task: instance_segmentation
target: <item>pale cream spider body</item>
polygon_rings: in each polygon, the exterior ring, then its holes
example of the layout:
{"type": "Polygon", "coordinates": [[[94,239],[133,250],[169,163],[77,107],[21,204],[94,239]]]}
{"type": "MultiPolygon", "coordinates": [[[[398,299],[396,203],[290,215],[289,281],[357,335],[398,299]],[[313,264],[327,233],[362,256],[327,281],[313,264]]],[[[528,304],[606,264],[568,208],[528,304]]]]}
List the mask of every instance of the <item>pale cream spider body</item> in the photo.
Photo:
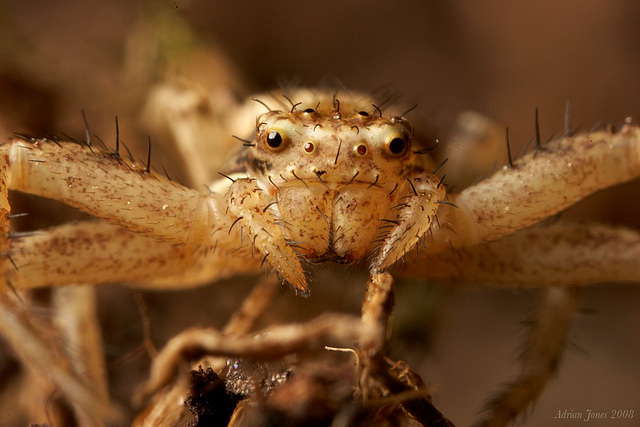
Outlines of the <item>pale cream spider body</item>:
{"type": "Polygon", "coordinates": [[[425,170],[424,162],[420,162],[421,153],[412,147],[412,129],[402,117],[383,117],[382,113],[368,112],[363,107],[373,108],[371,102],[355,95],[331,99],[326,93],[319,97],[302,91],[291,96],[297,100],[311,97],[298,112],[293,104],[290,111],[271,111],[257,117],[256,137],[244,143],[247,147],[237,162],[240,172],[228,190],[229,210],[248,233],[251,242],[265,257],[269,257],[279,274],[300,291],[306,292],[307,287],[299,259],[311,262],[332,261],[348,263],[362,259],[378,248],[372,267],[376,271],[387,268],[414,246],[428,230],[445,192],[437,177],[425,170]]]}
{"type": "MultiPolygon", "coordinates": [[[[518,286],[554,286],[545,297],[540,318],[529,339],[522,377],[496,402],[488,419],[497,424],[514,417],[534,400],[553,371],[564,340],[568,319],[577,306],[573,285],[608,281],[640,281],[640,237],[636,231],[588,224],[559,224],[527,228],[561,211],[597,190],[637,178],[640,174],[640,129],[633,126],[564,138],[535,150],[484,180],[456,194],[445,194],[445,185],[433,173],[408,121],[390,108],[380,109],[370,97],[354,93],[294,90],[285,98],[268,94],[232,112],[245,121],[237,133],[245,141],[241,151],[208,193],[190,189],[154,172],[146,165],[122,158],[119,152],[85,144],[21,138],[0,147],[3,229],[10,238],[2,241],[4,289],[8,290],[79,283],[134,282],[152,288],[194,286],[239,273],[256,273],[266,264],[303,295],[309,293],[304,263],[325,261],[352,262],[368,258],[372,283],[387,281],[387,271],[433,280],[518,286]],[[102,220],[64,225],[41,233],[13,236],[9,229],[9,189],[41,195],[75,206],[102,220]]],[[[168,125],[178,135],[192,117],[178,114],[168,125]]],[[[195,153],[200,145],[217,143],[186,138],[182,153],[195,153]]]]}
{"type": "MultiPolygon", "coordinates": [[[[146,164],[122,158],[119,152],[82,144],[23,138],[2,146],[3,188],[46,196],[82,209],[107,222],[90,222],[14,240],[10,252],[7,239],[4,252],[18,268],[5,268],[10,282],[17,288],[82,282],[144,281],[155,287],[205,283],[238,272],[256,271],[266,261],[289,283],[303,292],[307,286],[300,260],[350,262],[364,258],[378,247],[371,271],[387,269],[420,242],[418,258],[405,259],[404,274],[417,270],[425,277],[458,279],[472,273],[474,266],[463,259],[448,267],[453,249],[470,248],[510,235],[559,212],[597,190],[633,179],[638,175],[637,127],[626,125],[617,132],[602,131],[563,139],[536,150],[460,193],[446,195],[441,180],[429,172],[422,147],[414,142],[410,122],[392,114],[379,118],[370,98],[348,92],[344,97],[331,93],[299,90],[289,95],[300,100],[292,107],[271,95],[236,113],[242,116],[253,115],[253,135],[240,134],[247,138],[241,154],[220,172],[230,176],[210,185],[207,195],[186,187],[150,170],[146,164]],[[99,253],[92,253],[92,246],[76,247],[86,233],[106,247],[99,253]],[[247,254],[246,260],[228,254],[240,250],[247,254]],[[95,274],[109,266],[119,266],[105,275],[95,274]],[[277,147],[271,147],[270,138],[281,140],[277,147]],[[33,253],[54,254],[43,259],[33,253]],[[107,224],[117,224],[128,232],[107,224]],[[437,213],[438,224],[431,226],[437,213]],[[256,114],[256,106],[264,110],[256,114]]],[[[608,251],[573,256],[579,245],[554,255],[557,262],[536,270],[525,261],[482,272],[485,282],[510,281],[515,285],[544,283],[563,285],[606,280],[634,280],[636,269],[609,266],[608,251]],[[584,263],[590,274],[572,269],[556,272],[556,264],[581,261],[586,257],[603,261],[584,263]],[[533,270],[514,281],[514,275],[526,268],[533,270]]],[[[563,226],[535,229],[534,233],[562,233],[563,226]]],[[[516,234],[502,251],[509,254],[520,239],[516,234]]],[[[542,256],[549,253],[532,244],[527,250],[542,256]]],[[[1,206],[9,213],[9,203],[6,193],[1,206]]]]}

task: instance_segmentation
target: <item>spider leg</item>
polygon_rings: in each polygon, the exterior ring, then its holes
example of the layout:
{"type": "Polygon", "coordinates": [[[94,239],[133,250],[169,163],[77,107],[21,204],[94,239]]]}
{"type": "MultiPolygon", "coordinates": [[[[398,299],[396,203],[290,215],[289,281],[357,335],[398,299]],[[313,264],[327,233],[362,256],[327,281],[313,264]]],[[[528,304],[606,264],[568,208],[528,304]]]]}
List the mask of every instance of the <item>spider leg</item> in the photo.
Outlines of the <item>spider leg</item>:
{"type": "Polygon", "coordinates": [[[215,214],[215,201],[211,198],[169,180],[165,177],[148,170],[147,166],[117,158],[89,146],[71,143],[55,143],[44,140],[29,142],[16,140],[11,144],[0,146],[0,160],[3,164],[7,188],[55,199],[81,209],[95,216],[143,234],[174,243],[198,244],[206,240],[214,223],[214,219],[221,220],[223,216],[215,214]]]}
{"type": "Polygon", "coordinates": [[[52,382],[60,393],[66,398],[82,408],[90,408],[92,417],[118,422],[123,422],[123,412],[115,406],[99,391],[87,384],[86,377],[82,376],[75,372],[69,361],[68,356],[61,347],[58,332],[49,325],[37,321],[22,302],[17,300],[17,297],[9,293],[0,293],[0,333],[10,344],[19,357],[37,372],[46,374],[46,378],[52,382]]]}
{"type": "MultiPolygon", "coordinates": [[[[73,371],[105,401],[109,401],[106,363],[101,331],[96,310],[96,289],[90,286],[71,286],[52,290],[52,299],[55,315],[54,322],[57,331],[60,335],[59,341],[63,343],[62,349],[66,354],[72,366],[73,371]]],[[[91,408],[83,408],[71,399],[70,403],[74,410],[78,422],[83,425],[102,425],[92,413],[91,408]]]]}
{"type": "Polygon", "coordinates": [[[592,283],[613,282],[640,282],[640,233],[634,230],[597,224],[576,224],[559,222],[551,225],[540,225],[523,230],[495,241],[419,257],[414,261],[410,256],[399,274],[417,274],[427,279],[452,282],[465,285],[485,285],[546,287],[540,308],[535,318],[522,354],[522,368],[520,376],[488,404],[489,414],[481,426],[497,426],[506,425],[524,411],[536,400],[548,381],[556,372],[572,314],[578,307],[576,286],[592,283]]]}
{"type": "Polygon", "coordinates": [[[442,228],[432,228],[435,242],[426,250],[432,253],[447,250],[451,247],[459,248],[497,239],[534,224],[565,209],[598,190],[635,179],[640,176],[640,127],[627,125],[616,133],[604,131],[568,137],[554,142],[514,162],[513,168],[506,166],[489,178],[449,198],[457,207],[444,206],[437,212],[442,228]]]}
{"type": "Polygon", "coordinates": [[[9,273],[10,282],[17,288],[64,285],[71,283],[85,283],[89,284],[125,281],[144,281],[150,279],[150,274],[170,274],[183,269],[185,264],[189,263],[192,255],[186,246],[174,246],[148,238],[118,226],[99,221],[90,221],[74,224],[66,224],[12,241],[10,256],[15,266],[9,273]]]}
{"type": "Polygon", "coordinates": [[[428,173],[419,173],[409,178],[410,187],[407,195],[399,200],[397,217],[390,222],[395,224],[388,233],[376,253],[372,266],[374,272],[383,270],[392,265],[415,246],[431,226],[441,201],[445,198],[445,188],[439,184],[439,180],[435,175],[428,173]]]}
{"type": "Polygon", "coordinates": [[[258,249],[263,255],[266,262],[274,268],[278,275],[286,280],[297,290],[304,294],[308,292],[306,276],[299,258],[282,231],[283,226],[271,208],[273,200],[253,179],[237,179],[229,186],[228,199],[229,211],[237,217],[238,225],[248,232],[251,245],[258,249]]]}
{"type": "Polygon", "coordinates": [[[233,255],[221,248],[216,249],[206,246],[174,245],[135,233],[118,226],[101,221],[87,221],[73,224],[66,224],[13,240],[9,256],[15,267],[10,267],[8,273],[9,282],[17,289],[45,286],[59,286],[74,283],[94,284],[120,282],[132,282],[155,288],[181,287],[199,285],[240,272],[259,272],[258,263],[249,261],[239,262],[237,254],[233,255]]]}
{"type": "MultiPolygon", "coordinates": [[[[188,184],[195,188],[211,183],[224,165],[225,157],[219,154],[235,152],[242,144],[231,136],[240,129],[233,127],[237,122],[230,123],[230,118],[239,115],[235,100],[229,89],[218,88],[213,92],[205,90],[200,86],[190,85],[185,82],[165,83],[152,89],[143,112],[144,123],[152,129],[154,134],[169,136],[176,155],[176,163],[181,164],[186,176],[188,184]]],[[[248,126],[241,127],[248,132],[237,135],[243,138],[255,131],[255,115],[251,118],[244,118],[248,126]]]]}
{"type": "Polygon", "coordinates": [[[520,375],[501,392],[490,401],[487,406],[488,415],[476,426],[489,427],[506,426],[533,404],[557,370],[573,315],[579,309],[579,293],[577,288],[557,288],[553,287],[545,290],[536,313],[521,355],[522,366],[520,375]]]}
{"type": "Polygon", "coordinates": [[[417,392],[413,398],[401,403],[403,410],[410,414],[411,418],[418,420],[421,425],[438,426],[453,426],[433,404],[426,387],[418,375],[414,373],[409,374],[410,370],[406,367],[405,373],[414,377],[414,381],[399,381],[400,378],[392,375],[393,369],[389,369],[390,359],[387,358],[388,342],[390,335],[392,313],[395,301],[395,285],[392,277],[388,272],[373,274],[368,282],[362,308],[361,324],[369,331],[369,336],[363,335],[358,344],[359,390],[364,401],[370,404],[374,401],[409,392],[417,392]]]}
{"type": "MultiPolygon", "coordinates": [[[[42,265],[47,262],[36,259],[41,252],[31,252],[31,258],[23,262],[19,260],[21,255],[29,256],[29,251],[10,252],[9,240],[19,249],[20,245],[11,233],[8,225],[9,213],[8,190],[12,189],[56,199],[131,231],[155,239],[146,243],[132,236],[125,237],[119,232],[114,232],[114,239],[108,245],[108,253],[102,254],[102,258],[119,251],[115,240],[135,242],[171,264],[175,260],[158,253],[162,247],[182,262],[182,270],[190,253],[200,250],[204,252],[214,247],[218,249],[218,257],[237,247],[238,234],[228,232],[233,220],[224,214],[224,197],[214,193],[205,195],[177,184],[143,166],[102,151],[97,148],[73,143],[56,143],[44,140],[16,140],[10,144],[0,146],[0,187],[3,192],[0,202],[4,214],[1,219],[1,232],[10,239],[0,239],[0,252],[9,255],[15,265],[42,265]],[[186,247],[170,249],[170,245],[186,247]],[[155,249],[152,242],[160,243],[155,249]]],[[[145,255],[123,251],[121,255],[131,257],[130,263],[135,263],[136,259],[155,262],[145,255]]],[[[51,237],[45,249],[54,249],[47,253],[62,255],[62,248],[55,249],[55,241],[51,237]]],[[[95,283],[96,277],[86,280],[76,277],[66,283],[95,283]]],[[[34,244],[41,242],[34,235],[17,239],[34,244]]],[[[56,276],[49,267],[43,267],[41,273],[50,277],[56,276]]],[[[76,247],[77,260],[71,261],[75,266],[82,258],[80,248],[76,247]]],[[[4,275],[11,274],[8,262],[3,262],[4,275]]],[[[106,276],[103,271],[110,271],[106,263],[98,276],[106,276]]],[[[79,272],[80,276],[89,278],[88,272],[96,272],[89,267],[86,274],[79,272]]],[[[136,273],[129,279],[140,280],[140,274],[136,273]]],[[[159,270],[167,274],[166,266],[158,266],[159,270]]],[[[32,283],[39,283],[39,279],[34,278],[32,283]]],[[[127,262],[123,257],[120,261],[127,262]]]]}
{"type": "Polygon", "coordinates": [[[597,224],[560,223],[533,227],[518,232],[499,240],[458,249],[454,249],[434,254],[423,253],[417,257],[407,256],[403,268],[398,270],[399,275],[415,275],[431,280],[475,285],[480,284],[520,287],[568,286],[607,282],[640,282],[640,233],[634,230],[597,224]]]}

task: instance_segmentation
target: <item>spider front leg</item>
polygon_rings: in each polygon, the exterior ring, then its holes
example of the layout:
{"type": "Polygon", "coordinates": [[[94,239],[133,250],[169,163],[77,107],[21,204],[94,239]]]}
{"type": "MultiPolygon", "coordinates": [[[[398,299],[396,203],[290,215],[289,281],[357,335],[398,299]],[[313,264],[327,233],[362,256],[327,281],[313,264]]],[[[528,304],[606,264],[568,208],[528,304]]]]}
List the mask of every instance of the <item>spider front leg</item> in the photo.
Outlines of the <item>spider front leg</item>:
{"type": "MultiPolygon", "coordinates": [[[[3,189],[11,189],[55,199],[80,209],[90,214],[138,233],[175,244],[200,244],[208,239],[216,222],[223,219],[215,205],[215,201],[196,191],[180,185],[150,170],[150,166],[123,159],[116,153],[103,152],[97,147],[65,142],[57,143],[47,140],[15,140],[11,143],[0,146],[0,161],[3,177],[3,189]]],[[[8,203],[2,203],[3,208],[8,209],[8,203]]]]}
{"type": "Polygon", "coordinates": [[[298,256],[291,246],[290,242],[282,232],[282,227],[286,227],[283,221],[278,219],[275,209],[275,200],[268,193],[258,186],[257,182],[253,179],[242,178],[234,181],[231,185],[227,194],[229,210],[233,215],[237,217],[236,222],[249,236],[251,247],[256,249],[264,256],[264,262],[268,262],[276,271],[278,275],[290,283],[293,287],[304,295],[309,291],[304,271],[298,256]]]}
{"type": "Polygon", "coordinates": [[[225,215],[225,198],[219,194],[204,194],[180,185],[142,165],[96,147],[72,143],[43,140],[16,140],[9,144],[0,145],[0,181],[3,234],[10,239],[0,239],[2,259],[2,279],[19,287],[43,286],[79,282],[90,284],[118,281],[143,281],[155,286],[156,280],[162,281],[162,287],[167,287],[166,278],[170,277],[179,283],[185,275],[190,283],[199,284],[220,277],[219,272],[255,271],[255,263],[240,262],[240,257],[232,257],[228,251],[237,249],[238,234],[229,232],[233,219],[225,215]],[[25,236],[10,234],[8,193],[10,189],[56,199],[102,219],[112,225],[96,222],[67,225],[25,236]]]}
{"type": "Polygon", "coordinates": [[[451,199],[459,209],[445,208],[439,214],[443,227],[433,229],[435,244],[425,249],[428,254],[456,248],[460,248],[498,239],[553,216],[595,192],[611,186],[637,179],[640,175],[640,127],[626,124],[618,132],[602,131],[564,138],[550,143],[514,162],[512,166],[503,168],[488,178],[466,189],[459,194],[453,195],[451,199]]]}
{"type": "Polygon", "coordinates": [[[413,248],[424,236],[430,228],[435,218],[440,203],[444,201],[446,194],[445,189],[438,177],[430,173],[422,172],[407,178],[408,185],[406,189],[407,194],[399,199],[399,204],[391,208],[391,212],[397,212],[395,219],[387,220],[393,225],[379,249],[372,265],[372,272],[381,271],[391,266],[413,248]]]}
{"type": "MultiPolygon", "coordinates": [[[[153,289],[180,288],[198,286],[240,272],[259,272],[258,263],[241,259],[235,248],[232,256],[223,242],[196,247],[185,245],[174,245],[141,235],[102,221],[85,221],[66,224],[10,240],[11,248],[7,255],[10,259],[9,268],[5,276],[15,289],[21,289],[48,286],[62,286],[74,283],[94,284],[120,282],[126,282],[153,289]]],[[[228,237],[226,231],[215,233],[221,237],[228,237]]]]}

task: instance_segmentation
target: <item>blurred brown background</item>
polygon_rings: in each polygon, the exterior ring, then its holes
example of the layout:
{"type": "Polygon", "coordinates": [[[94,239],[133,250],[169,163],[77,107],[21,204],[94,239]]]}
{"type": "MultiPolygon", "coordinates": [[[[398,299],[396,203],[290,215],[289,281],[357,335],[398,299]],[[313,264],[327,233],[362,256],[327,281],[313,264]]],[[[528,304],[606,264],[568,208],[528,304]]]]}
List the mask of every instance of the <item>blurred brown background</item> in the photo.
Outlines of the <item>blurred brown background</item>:
{"type": "MultiPolygon", "coordinates": [[[[8,136],[14,131],[40,134],[65,132],[82,137],[81,109],[86,110],[92,131],[109,141],[113,134],[113,117],[117,114],[134,154],[143,158],[147,133],[137,125],[142,87],[163,74],[181,74],[211,85],[231,82],[241,94],[285,84],[319,85],[328,82],[366,91],[385,87],[403,95],[408,104],[418,103],[419,112],[444,141],[458,113],[472,108],[509,126],[514,153],[521,152],[534,135],[534,109],[539,107],[542,138],[563,133],[566,102],[572,101],[573,125],[585,131],[602,122],[620,122],[628,116],[638,119],[640,108],[640,3],[634,1],[548,0],[527,4],[504,1],[399,1],[303,2],[203,1],[107,2],[68,0],[54,2],[44,1],[0,2],[0,131],[8,136]],[[169,62],[155,62],[144,40],[166,34],[165,47],[179,49],[182,36],[229,60],[233,70],[227,75],[210,62],[211,56],[173,70],[169,62]]],[[[415,305],[422,298],[445,309],[436,334],[428,345],[412,332],[411,341],[398,344],[398,358],[406,358],[434,389],[434,402],[447,416],[460,425],[468,425],[492,391],[516,374],[515,351],[522,336],[518,322],[528,317],[536,292],[471,289],[458,291],[455,298],[441,298],[422,287],[401,287],[398,305],[418,324],[431,322],[415,305]]],[[[578,317],[571,340],[587,354],[569,350],[559,374],[528,419],[529,425],[582,425],[552,418],[560,410],[609,412],[614,409],[634,409],[638,416],[632,421],[617,420],[616,425],[637,425],[640,414],[640,316],[637,310],[640,294],[635,286],[600,286],[586,289],[583,306],[598,313],[578,317]]],[[[234,305],[225,283],[192,292],[147,295],[158,345],[188,324],[222,320],[234,305]],[[211,299],[211,305],[197,306],[196,301],[211,299]],[[175,307],[189,307],[187,316],[175,307]]],[[[640,227],[640,183],[634,182],[593,197],[564,215],[640,227]]],[[[125,353],[122,342],[139,343],[139,317],[128,290],[101,290],[105,305],[116,300],[123,318],[112,311],[104,318],[111,361],[125,353]]],[[[310,301],[284,297],[288,304],[319,304],[332,293],[317,286],[310,301]]],[[[353,311],[358,304],[359,291],[344,306],[353,311]]],[[[128,366],[144,376],[146,361],[128,366]]],[[[170,161],[161,160],[171,173],[170,161]]],[[[407,330],[422,330],[414,325],[407,330]]]]}

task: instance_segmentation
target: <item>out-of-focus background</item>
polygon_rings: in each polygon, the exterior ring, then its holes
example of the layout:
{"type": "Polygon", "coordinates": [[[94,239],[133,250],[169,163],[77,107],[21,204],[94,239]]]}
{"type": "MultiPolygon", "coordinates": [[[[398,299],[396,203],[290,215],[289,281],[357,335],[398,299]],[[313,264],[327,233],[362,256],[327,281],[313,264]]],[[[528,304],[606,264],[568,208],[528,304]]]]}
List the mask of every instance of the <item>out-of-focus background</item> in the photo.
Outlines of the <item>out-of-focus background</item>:
{"type": "MultiPolygon", "coordinates": [[[[87,113],[91,130],[110,144],[114,134],[113,116],[118,115],[123,136],[136,156],[145,157],[147,131],[140,123],[140,110],[149,86],[167,76],[190,79],[210,89],[224,84],[239,96],[284,85],[329,85],[361,90],[389,89],[409,104],[418,103],[417,113],[444,143],[458,113],[471,109],[492,117],[509,127],[513,153],[521,153],[534,137],[534,109],[538,108],[543,139],[564,133],[566,101],[572,102],[572,126],[586,131],[602,123],[621,123],[627,116],[637,119],[640,113],[640,4],[632,1],[548,0],[527,4],[504,1],[392,2],[361,1],[341,2],[165,1],[131,2],[120,0],[107,2],[68,0],[55,2],[33,0],[20,2],[0,1],[0,132],[9,137],[13,131],[35,134],[66,133],[83,138],[82,109],[87,113]]],[[[458,425],[469,425],[491,393],[517,373],[516,353],[523,334],[519,322],[527,319],[535,302],[536,291],[462,289],[443,294],[423,284],[399,285],[399,340],[393,357],[406,358],[432,388],[435,405],[458,425]],[[427,315],[429,305],[436,305],[435,315],[427,315]]],[[[595,312],[577,316],[569,348],[559,373],[526,420],[531,425],[583,425],[569,420],[553,420],[558,411],[587,411],[636,410],[636,419],[609,421],[618,425],[636,425],[640,412],[640,292],[634,286],[602,285],[585,290],[582,306],[595,312]]],[[[220,326],[251,286],[230,280],[195,291],[144,294],[150,309],[152,330],[158,347],[189,324],[220,326]]],[[[140,317],[131,291],[123,287],[100,288],[101,310],[113,395],[123,401],[133,385],[122,377],[144,379],[149,360],[142,354],[124,358],[142,342],[140,317]]],[[[564,216],[640,227],[640,182],[634,182],[592,197],[564,216]]],[[[310,299],[303,300],[284,293],[278,305],[299,306],[311,314],[329,310],[358,310],[362,277],[349,273],[351,292],[317,281],[310,299]]],[[[158,159],[174,177],[181,172],[161,150],[158,159]]]]}

